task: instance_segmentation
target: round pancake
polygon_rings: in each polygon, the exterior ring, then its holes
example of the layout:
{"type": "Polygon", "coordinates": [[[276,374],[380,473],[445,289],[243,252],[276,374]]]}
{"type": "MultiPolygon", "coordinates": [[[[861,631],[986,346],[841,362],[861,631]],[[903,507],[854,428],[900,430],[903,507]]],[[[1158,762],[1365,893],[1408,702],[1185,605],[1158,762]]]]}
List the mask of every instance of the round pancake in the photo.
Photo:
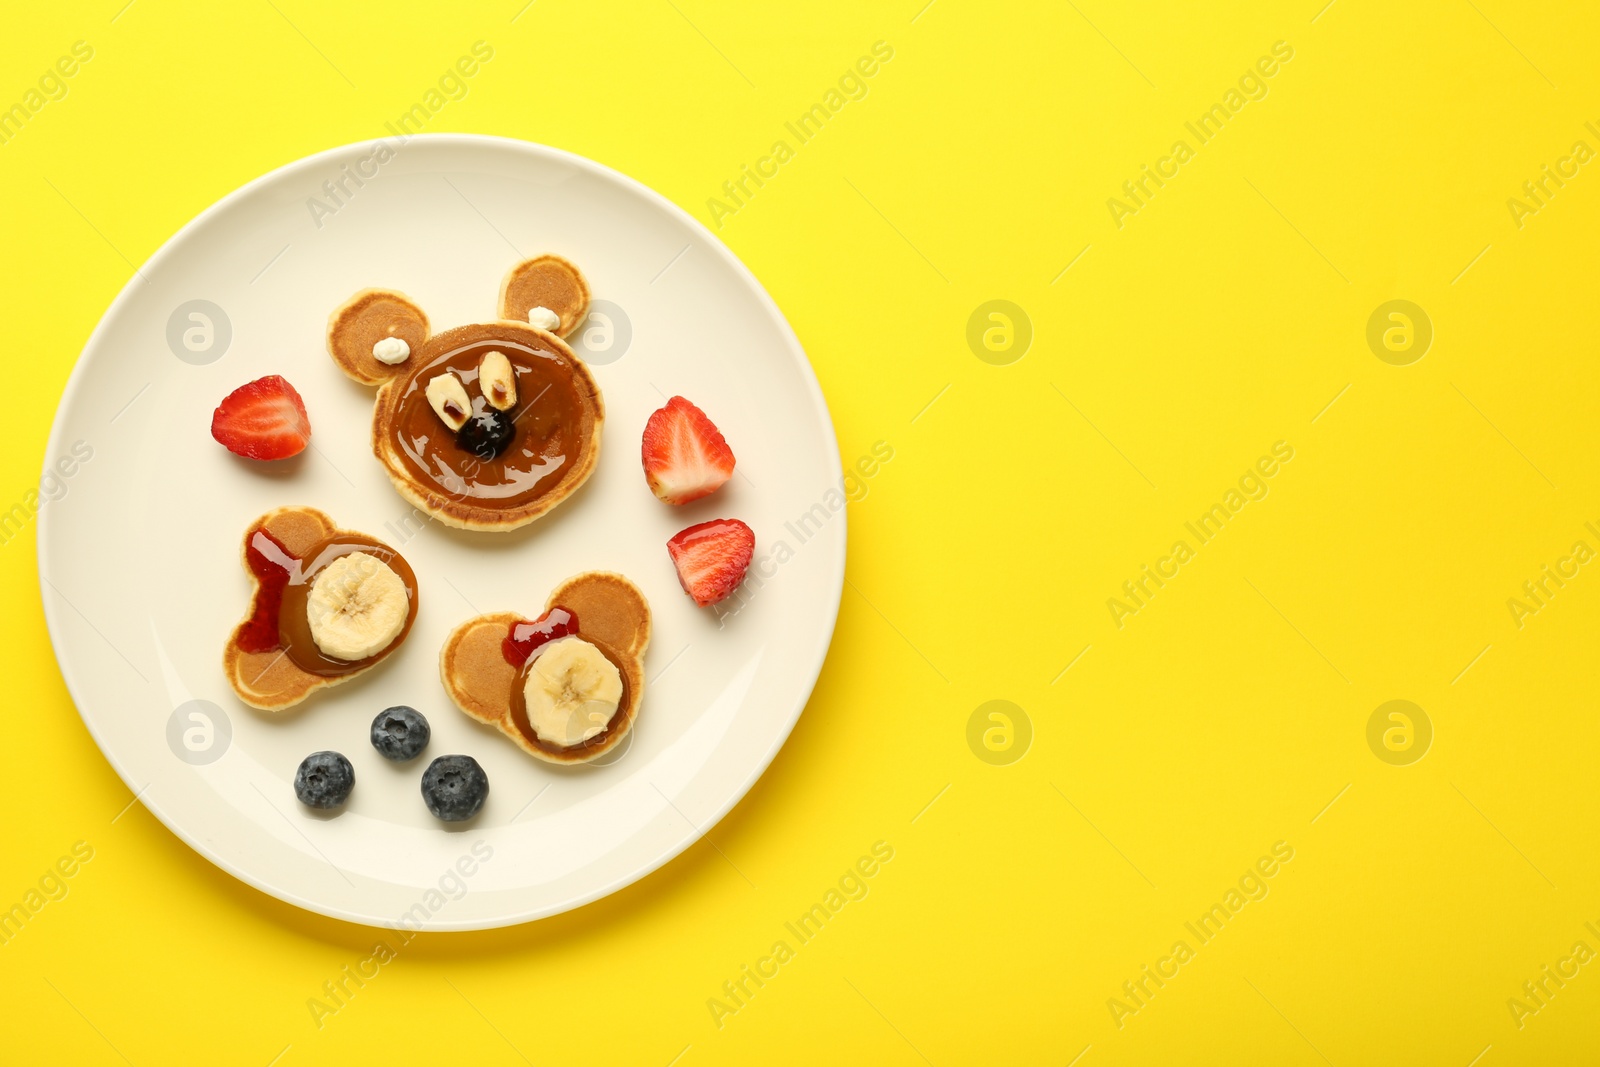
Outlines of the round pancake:
{"type": "Polygon", "coordinates": [[[393,375],[379,388],[375,404],[371,440],[373,450],[398,492],[413,504],[448,526],[470,530],[505,531],[525,526],[562,503],[588,479],[597,465],[605,410],[600,390],[586,366],[557,335],[522,323],[506,320],[458,327],[434,336],[402,366],[408,373],[393,375]],[[440,486],[423,481],[405,464],[394,443],[396,425],[402,414],[402,399],[409,384],[422,369],[440,355],[472,344],[509,340],[554,352],[569,370],[581,410],[577,415],[589,426],[585,444],[575,462],[568,467],[557,484],[534,499],[514,506],[501,506],[447,493],[440,486]]]}

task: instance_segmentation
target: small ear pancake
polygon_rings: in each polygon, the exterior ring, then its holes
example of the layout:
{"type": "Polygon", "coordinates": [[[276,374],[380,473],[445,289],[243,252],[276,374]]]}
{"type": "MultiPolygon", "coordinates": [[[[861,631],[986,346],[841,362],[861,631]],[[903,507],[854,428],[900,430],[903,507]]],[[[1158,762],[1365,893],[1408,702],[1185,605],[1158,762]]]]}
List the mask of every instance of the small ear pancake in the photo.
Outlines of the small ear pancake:
{"type": "Polygon", "coordinates": [[[501,647],[512,625],[522,618],[510,613],[495,613],[476,617],[457,627],[448,637],[441,651],[440,664],[441,680],[449,696],[468,715],[481,722],[499,726],[508,721],[512,691],[518,671],[505,658],[501,647]]]}
{"type": "Polygon", "coordinates": [[[631,581],[619,574],[607,572],[587,572],[568,579],[554,590],[547,601],[546,610],[559,604],[577,615],[580,635],[603,643],[625,655],[637,658],[641,657],[650,640],[651,620],[648,604],[642,592],[631,581]]]}
{"type": "Polygon", "coordinates": [[[245,652],[231,641],[224,653],[225,672],[238,697],[245,703],[264,711],[282,711],[298,703],[315,690],[329,684],[328,680],[304,672],[280,650],[262,653],[245,652]]]}
{"type": "Polygon", "coordinates": [[[573,264],[558,256],[548,254],[528,260],[513,267],[503,281],[499,298],[500,318],[525,323],[530,309],[542,306],[558,314],[561,321],[553,332],[564,338],[582,322],[587,313],[590,297],[589,288],[581,273],[573,264]]]}
{"type": "Polygon", "coordinates": [[[404,294],[390,290],[369,289],[359,292],[330,316],[327,341],[329,351],[334,360],[348,376],[363,384],[377,385],[406,370],[420,351],[429,336],[429,325],[425,313],[404,294]],[[387,337],[397,337],[405,341],[411,349],[411,358],[396,365],[385,364],[373,356],[373,345],[387,337]]]}
{"type": "Polygon", "coordinates": [[[312,547],[337,531],[338,527],[328,514],[309,507],[293,506],[279,508],[264,515],[249,527],[241,548],[241,559],[255,526],[260,526],[280,542],[290,554],[300,558],[312,547]]]}

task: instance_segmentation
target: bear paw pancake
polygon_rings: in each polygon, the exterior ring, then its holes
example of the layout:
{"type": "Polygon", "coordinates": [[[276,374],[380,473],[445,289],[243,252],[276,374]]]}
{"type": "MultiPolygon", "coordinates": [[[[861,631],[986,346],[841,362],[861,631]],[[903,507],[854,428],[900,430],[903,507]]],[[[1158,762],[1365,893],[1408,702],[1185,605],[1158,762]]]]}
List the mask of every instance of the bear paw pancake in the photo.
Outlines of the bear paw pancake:
{"type": "Polygon", "coordinates": [[[433,335],[425,312],[400,292],[370,289],[357,294],[330,316],[327,347],[336,364],[354,381],[377,386],[371,446],[401,496],[446,525],[465,529],[505,531],[527,525],[561,503],[586,481],[597,463],[604,409],[600,391],[589,371],[563,340],[587,315],[590,290],[576,266],[548,254],[516,265],[502,283],[498,321],[461,326],[433,335]]]}
{"type": "Polygon", "coordinates": [[[328,515],[307,507],[285,507],[269,512],[251,524],[243,539],[242,562],[254,584],[249,615],[232,631],[224,651],[224,673],[242,702],[264,710],[279,711],[299,703],[319,688],[339,684],[376,666],[406,639],[418,610],[417,582],[411,567],[394,549],[366,535],[338,528],[328,515]]]}
{"type": "Polygon", "coordinates": [[[441,679],[448,694],[461,710],[478,721],[496,726],[529,754],[555,764],[587,763],[610,750],[631,731],[640,707],[644,690],[643,657],[650,638],[650,611],[643,593],[622,575],[590,571],[567,580],[551,593],[544,614],[534,621],[512,613],[485,614],[465,622],[449,635],[441,652],[441,679]]]}

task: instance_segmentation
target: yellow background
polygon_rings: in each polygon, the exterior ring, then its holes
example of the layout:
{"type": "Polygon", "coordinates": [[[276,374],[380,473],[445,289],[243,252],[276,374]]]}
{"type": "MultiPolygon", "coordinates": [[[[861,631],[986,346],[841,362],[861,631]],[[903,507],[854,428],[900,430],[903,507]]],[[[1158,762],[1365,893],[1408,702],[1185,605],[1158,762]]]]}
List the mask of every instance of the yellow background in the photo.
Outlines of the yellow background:
{"type": "Polygon", "coordinates": [[[299,912],[217,871],[131,801],[72,710],[42,628],[32,528],[0,549],[8,689],[0,904],[9,906],[79,839],[96,855],[0,954],[7,1056],[19,1062],[292,1064],[409,1061],[493,1063],[1026,1063],[1541,1064],[1590,1062],[1600,1034],[1600,965],[1590,963],[1519,1030],[1506,1003],[1600,924],[1594,681],[1600,578],[1592,564],[1518,630],[1505,603],[1599,521],[1594,280],[1600,177],[1592,163],[1518,229],[1505,203],[1600,120],[1596,14],[1588,5],[1322,0],[1235,5],[1073,3],[1014,6],[951,0],[785,6],[688,1],[345,5],[259,0],[223,5],[109,1],[11,10],[0,43],[0,99],[12,101],[80,38],[96,55],[0,154],[6,234],[0,269],[10,328],[0,493],[8,506],[36,482],[55,402],[86,336],[132,271],[193,215],[245,181],[315,150],[375,137],[477,39],[496,55],[427,128],[525,137],[587,155],[646,182],[709,223],[706,202],[881,39],[895,58],[718,233],[763,281],[795,327],[820,377],[847,463],[883,439],[896,453],[850,510],[850,564],[838,630],[814,697],[784,751],[736,811],[663,871],[580,911],[512,930],[420,937],[319,1029],[305,1002],[369,953],[375,932],[299,912]],[[1105,603],[1280,439],[1296,457],[1121,630],[1105,603]],[[879,839],[896,850],[869,888],[719,1029],[706,1005],[879,839]],[[1280,39],[1295,58],[1121,230],[1105,204],[1280,39]],[[1279,840],[1295,859],[1121,1029],[1106,1006],[1279,840]],[[1364,341],[1371,311],[1397,297],[1424,307],[1436,331],[1431,351],[1409,367],[1380,363],[1364,341]],[[1008,367],[981,362],[965,342],[968,316],[991,298],[1016,302],[1034,325],[1032,350],[1008,367]],[[1367,717],[1391,698],[1423,707],[1436,736],[1421,762],[1391,767],[1366,745],[1367,717]],[[1024,759],[994,767],[968,749],[967,719],[991,698],[1019,704],[1034,730],[1024,759]]]}

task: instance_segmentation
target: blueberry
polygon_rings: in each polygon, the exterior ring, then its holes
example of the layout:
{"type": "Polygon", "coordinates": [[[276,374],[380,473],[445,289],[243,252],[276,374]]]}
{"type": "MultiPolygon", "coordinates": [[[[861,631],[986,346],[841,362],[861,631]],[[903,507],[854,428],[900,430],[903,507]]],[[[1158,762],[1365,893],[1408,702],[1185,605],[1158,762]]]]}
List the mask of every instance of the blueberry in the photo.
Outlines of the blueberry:
{"type": "Polygon", "coordinates": [[[436,758],[422,775],[421,791],[428,809],[436,817],[446,822],[464,821],[478,813],[489,793],[488,779],[480,765],[472,757],[463,755],[447,755],[436,758]]]}
{"type": "Polygon", "coordinates": [[[380,754],[391,761],[402,762],[416,757],[426,746],[430,739],[431,731],[427,720],[414,709],[408,706],[395,706],[382,711],[372,722],[370,736],[371,742],[380,754]]]}
{"type": "Polygon", "coordinates": [[[300,801],[310,807],[318,809],[330,809],[339,807],[347,800],[355,783],[353,767],[344,755],[332,751],[318,751],[306,757],[299,766],[295,778],[295,792],[300,801]]]}
{"type": "Polygon", "coordinates": [[[456,439],[458,446],[485,462],[495,459],[509,447],[515,435],[515,425],[509,413],[484,405],[475,405],[478,409],[467,420],[457,432],[456,439]]]}

